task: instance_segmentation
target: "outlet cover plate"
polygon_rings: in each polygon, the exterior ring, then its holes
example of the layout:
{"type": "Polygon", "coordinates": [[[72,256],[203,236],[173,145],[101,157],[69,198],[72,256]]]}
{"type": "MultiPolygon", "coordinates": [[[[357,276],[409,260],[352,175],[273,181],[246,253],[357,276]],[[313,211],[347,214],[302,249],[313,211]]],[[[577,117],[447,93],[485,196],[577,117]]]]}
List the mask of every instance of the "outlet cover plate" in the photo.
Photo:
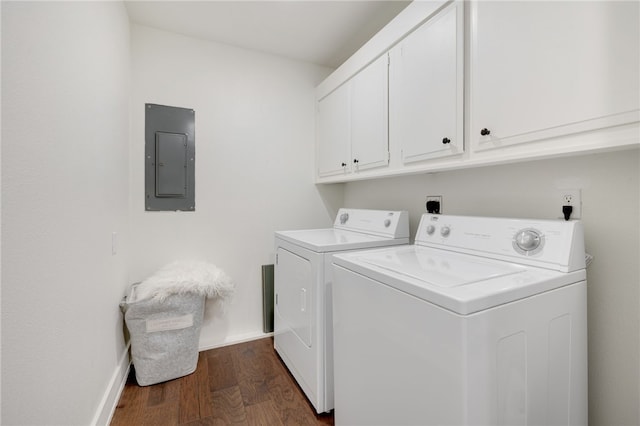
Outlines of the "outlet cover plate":
{"type": "Polygon", "coordinates": [[[581,189],[557,189],[557,208],[560,213],[559,218],[564,219],[562,212],[562,207],[568,205],[573,207],[570,219],[581,219],[582,215],[581,189]]]}

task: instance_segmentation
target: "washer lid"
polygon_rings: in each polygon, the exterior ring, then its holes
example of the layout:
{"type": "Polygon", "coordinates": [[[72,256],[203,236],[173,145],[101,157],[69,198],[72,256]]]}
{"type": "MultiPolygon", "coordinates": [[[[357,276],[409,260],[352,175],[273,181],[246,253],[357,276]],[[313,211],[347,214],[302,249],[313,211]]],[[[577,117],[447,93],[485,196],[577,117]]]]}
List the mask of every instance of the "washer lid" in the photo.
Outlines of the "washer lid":
{"type": "Polygon", "coordinates": [[[491,262],[482,258],[463,258],[441,250],[423,250],[408,247],[404,249],[371,253],[360,258],[364,263],[376,266],[393,272],[420,280],[435,286],[447,288],[461,286],[486,280],[524,272],[526,268],[515,264],[491,262]]]}
{"type": "MultiPolygon", "coordinates": [[[[427,247],[413,245],[383,249],[337,254],[333,256],[334,268],[343,268],[459,314],[465,315],[480,311],[528,297],[584,280],[587,276],[584,270],[567,273],[427,247]]],[[[345,274],[334,274],[334,285],[349,285],[349,279],[345,279],[345,274]]]]}
{"type": "Polygon", "coordinates": [[[279,231],[275,233],[276,239],[280,238],[291,243],[298,245],[315,252],[327,252],[351,250],[402,244],[409,244],[409,238],[394,238],[367,234],[358,232],[330,228],[328,229],[296,230],[290,231],[279,231]]]}

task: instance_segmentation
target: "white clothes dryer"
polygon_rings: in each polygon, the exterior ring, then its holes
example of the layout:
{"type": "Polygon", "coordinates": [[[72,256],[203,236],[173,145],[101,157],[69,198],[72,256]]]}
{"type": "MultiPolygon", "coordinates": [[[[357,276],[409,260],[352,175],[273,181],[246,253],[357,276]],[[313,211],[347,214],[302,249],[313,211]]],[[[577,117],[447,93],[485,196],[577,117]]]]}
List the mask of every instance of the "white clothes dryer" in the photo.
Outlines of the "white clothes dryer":
{"type": "Polygon", "coordinates": [[[587,337],[585,256],[583,230],[580,222],[509,219],[434,215],[424,214],[421,220],[414,245],[334,255],[333,317],[334,322],[335,425],[587,425],[587,337]]]}
{"type": "Polygon", "coordinates": [[[333,228],[275,232],[276,255],[274,292],[275,299],[274,320],[274,347],[318,413],[327,412],[333,409],[333,379],[331,297],[332,278],[331,259],[333,253],[409,243],[408,213],[404,211],[386,211],[343,208],[339,210],[333,228]]]}

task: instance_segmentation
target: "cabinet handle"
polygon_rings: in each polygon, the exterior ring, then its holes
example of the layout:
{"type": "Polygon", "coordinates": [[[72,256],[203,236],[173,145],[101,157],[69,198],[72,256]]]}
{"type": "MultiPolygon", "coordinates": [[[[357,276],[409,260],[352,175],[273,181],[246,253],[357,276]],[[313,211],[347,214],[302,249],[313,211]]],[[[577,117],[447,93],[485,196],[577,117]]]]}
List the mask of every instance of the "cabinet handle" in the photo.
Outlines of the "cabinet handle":
{"type": "Polygon", "coordinates": [[[444,144],[448,144],[452,141],[449,138],[445,137],[444,139],[443,137],[442,143],[444,144]]]}
{"type": "Polygon", "coordinates": [[[345,167],[348,165],[346,163],[342,162],[341,165],[341,167],[345,167]]]}
{"type": "Polygon", "coordinates": [[[355,164],[359,163],[359,160],[358,159],[354,159],[353,162],[355,164]]]}
{"type": "Polygon", "coordinates": [[[483,128],[480,132],[481,135],[484,136],[488,135],[490,134],[490,130],[486,128],[483,128]]]}

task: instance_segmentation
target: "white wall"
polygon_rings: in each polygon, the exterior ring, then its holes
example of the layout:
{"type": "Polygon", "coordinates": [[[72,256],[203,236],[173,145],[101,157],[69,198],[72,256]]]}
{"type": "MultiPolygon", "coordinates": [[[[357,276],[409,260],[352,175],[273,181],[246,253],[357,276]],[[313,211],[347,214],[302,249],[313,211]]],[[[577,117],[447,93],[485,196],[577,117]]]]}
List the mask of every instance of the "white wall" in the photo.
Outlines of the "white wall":
{"type": "Polygon", "coordinates": [[[640,186],[639,179],[640,157],[638,150],[618,152],[423,175],[349,183],[345,185],[344,204],[348,207],[396,209],[409,209],[411,220],[411,233],[415,234],[420,215],[425,212],[425,195],[442,195],[444,214],[474,215],[552,219],[562,216],[556,197],[556,188],[582,188],[582,217],[585,228],[586,248],[595,258],[588,271],[589,383],[589,420],[591,425],[636,425],[640,423],[638,412],[639,391],[640,327],[640,186]]]}
{"type": "Polygon", "coordinates": [[[180,258],[206,258],[224,269],[237,281],[237,296],[224,314],[211,304],[200,343],[205,348],[260,335],[262,329],[260,265],[272,262],[274,230],[329,226],[338,206],[410,210],[414,234],[426,195],[444,195],[444,213],[550,218],[560,216],[554,193],[557,186],[582,188],[587,250],[596,257],[588,271],[589,289],[590,424],[639,424],[640,252],[638,150],[433,174],[314,187],[313,183],[314,87],[330,70],[275,57],[136,26],[131,28],[131,129],[129,133],[129,29],[124,8],[117,2],[26,3],[2,1],[2,424],[90,424],[121,373],[124,348],[118,302],[130,282],[141,280],[165,263],[180,258]],[[196,213],[144,212],[144,106],[146,102],[196,109],[196,213]],[[111,232],[119,232],[119,253],[111,255],[111,232]]]}
{"type": "Polygon", "coordinates": [[[118,382],[125,350],[118,304],[127,285],[128,188],[129,86],[129,30],[126,12],[121,2],[3,2],[2,7],[2,405],[2,425],[90,424],[109,397],[105,392],[118,382]],[[119,232],[120,252],[114,256],[111,252],[111,232],[119,232]]]}
{"type": "Polygon", "coordinates": [[[200,343],[202,349],[262,335],[261,265],[273,263],[273,234],[275,230],[330,226],[341,201],[341,187],[316,189],[313,183],[314,111],[314,88],[330,70],[316,66],[220,44],[190,38],[133,24],[131,31],[132,47],[131,222],[132,226],[131,279],[142,280],[164,264],[177,259],[201,259],[210,261],[225,270],[236,282],[236,295],[225,313],[208,302],[200,343]],[[145,102],[195,109],[196,179],[196,212],[144,212],[144,107],[145,102]]]}

